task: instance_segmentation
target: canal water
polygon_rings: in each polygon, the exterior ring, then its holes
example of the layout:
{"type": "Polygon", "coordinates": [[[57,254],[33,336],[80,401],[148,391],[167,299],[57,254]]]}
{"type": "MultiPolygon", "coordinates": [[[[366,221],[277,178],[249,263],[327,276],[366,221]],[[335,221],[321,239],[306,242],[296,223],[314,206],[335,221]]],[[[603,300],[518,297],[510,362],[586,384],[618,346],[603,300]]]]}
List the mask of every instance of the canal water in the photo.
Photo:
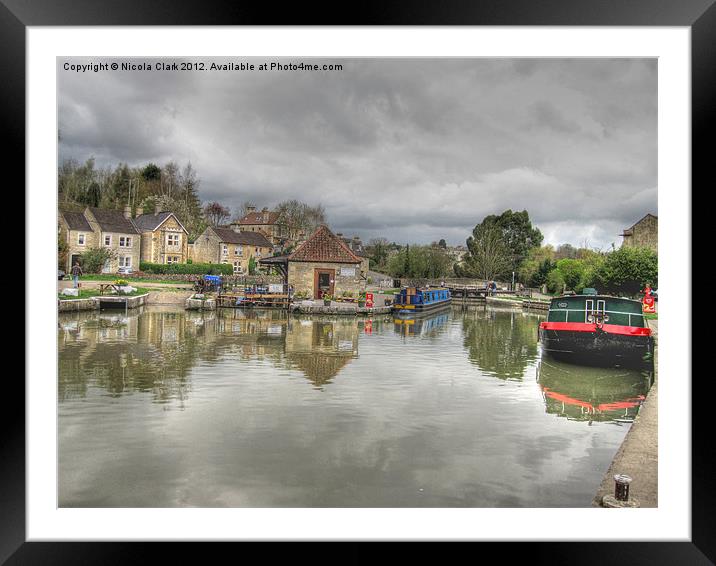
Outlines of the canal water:
{"type": "Polygon", "coordinates": [[[150,306],[130,313],[106,311],[59,315],[59,506],[72,507],[588,507],[651,383],[651,374],[634,370],[585,368],[541,358],[537,328],[544,315],[482,305],[465,310],[455,307],[411,323],[383,315],[370,320],[341,317],[298,317],[276,310],[197,312],[150,306]]]}

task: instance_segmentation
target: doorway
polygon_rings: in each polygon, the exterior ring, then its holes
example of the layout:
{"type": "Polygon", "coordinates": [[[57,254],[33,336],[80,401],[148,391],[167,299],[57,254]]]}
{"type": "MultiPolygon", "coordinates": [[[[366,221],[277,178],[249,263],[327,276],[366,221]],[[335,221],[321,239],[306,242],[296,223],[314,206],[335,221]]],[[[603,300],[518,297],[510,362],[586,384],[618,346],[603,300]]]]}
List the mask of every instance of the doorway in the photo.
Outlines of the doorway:
{"type": "Polygon", "coordinates": [[[334,295],[335,270],[331,269],[314,269],[314,298],[319,299],[323,298],[324,294],[334,295]]]}

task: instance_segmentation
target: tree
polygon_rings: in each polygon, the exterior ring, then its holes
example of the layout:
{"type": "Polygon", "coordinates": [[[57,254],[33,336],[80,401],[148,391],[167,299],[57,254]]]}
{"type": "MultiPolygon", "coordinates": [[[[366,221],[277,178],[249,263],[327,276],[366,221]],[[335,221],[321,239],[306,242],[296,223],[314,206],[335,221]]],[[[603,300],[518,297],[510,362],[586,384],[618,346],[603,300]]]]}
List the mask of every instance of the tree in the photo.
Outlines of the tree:
{"type": "Polygon", "coordinates": [[[256,271],[257,263],[256,259],[252,256],[249,259],[248,265],[248,269],[249,275],[255,275],[256,271]]]}
{"type": "Polygon", "coordinates": [[[447,248],[447,244],[445,240],[446,239],[440,239],[438,243],[438,246],[441,248],[445,249],[447,248]]]}
{"type": "Polygon", "coordinates": [[[374,268],[380,269],[385,267],[388,257],[389,244],[387,238],[373,238],[368,243],[365,250],[368,255],[371,262],[371,266],[374,268]]]}
{"type": "Polygon", "coordinates": [[[474,277],[486,280],[492,280],[505,275],[509,272],[512,265],[510,251],[505,242],[502,230],[493,222],[483,222],[475,227],[472,234],[467,240],[468,251],[462,263],[455,266],[455,273],[460,277],[474,277]]]}
{"type": "Polygon", "coordinates": [[[287,229],[289,239],[297,240],[300,233],[308,234],[314,230],[319,226],[326,223],[325,209],[322,205],[310,206],[295,199],[291,199],[278,204],[275,210],[279,215],[279,220],[287,229]]]}
{"type": "Polygon", "coordinates": [[[637,248],[623,247],[606,255],[603,262],[594,273],[594,281],[599,291],[614,294],[623,294],[627,296],[635,296],[642,290],[647,283],[654,287],[658,286],[658,257],[656,253],[646,248],[637,248]]]}
{"type": "Polygon", "coordinates": [[[214,227],[219,226],[225,222],[230,216],[230,210],[219,203],[214,201],[205,205],[203,210],[204,216],[209,224],[214,227]]]}
{"type": "Polygon", "coordinates": [[[584,264],[581,260],[573,259],[562,259],[556,262],[556,269],[561,275],[567,289],[576,290],[583,279],[585,268],[584,264]]]}
{"type": "Polygon", "coordinates": [[[512,271],[518,271],[520,265],[527,257],[530,249],[540,246],[543,240],[543,236],[539,229],[533,227],[527,211],[515,212],[509,209],[498,215],[490,215],[484,218],[482,224],[495,226],[501,233],[502,238],[510,256],[509,266],[500,275],[507,275],[512,271]]]}

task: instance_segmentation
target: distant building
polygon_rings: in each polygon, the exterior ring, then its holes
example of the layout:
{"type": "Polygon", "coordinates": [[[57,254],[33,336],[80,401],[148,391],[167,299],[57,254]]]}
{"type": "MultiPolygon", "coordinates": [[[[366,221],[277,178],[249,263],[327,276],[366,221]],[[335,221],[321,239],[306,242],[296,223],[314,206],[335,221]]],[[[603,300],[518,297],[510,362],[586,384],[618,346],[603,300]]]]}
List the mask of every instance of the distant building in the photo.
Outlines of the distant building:
{"type": "Polygon", "coordinates": [[[367,261],[355,254],[341,238],[331,232],[326,225],[322,225],[287,258],[287,278],[295,293],[306,293],[313,298],[321,298],[324,294],[337,295],[347,292],[356,294],[364,290],[367,277],[367,261]]]}
{"type": "Polygon", "coordinates": [[[239,275],[249,274],[249,262],[252,256],[257,260],[271,256],[273,249],[273,245],[261,232],[237,232],[230,228],[220,227],[209,227],[194,241],[192,251],[193,261],[200,263],[220,263],[232,265],[234,274],[239,275]]]}
{"type": "Polygon", "coordinates": [[[624,247],[646,248],[658,253],[658,217],[649,213],[629,228],[625,229],[621,235],[624,239],[622,245],[624,247]]]}
{"type": "Polygon", "coordinates": [[[279,212],[270,211],[265,207],[260,211],[256,211],[254,206],[249,206],[245,215],[241,218],[235,221],[230,224],[231,229],[237,232],[258,232],[263,234],[273,245],[283,245],[289,237],[287,226],[281,221],[279,212]]]}

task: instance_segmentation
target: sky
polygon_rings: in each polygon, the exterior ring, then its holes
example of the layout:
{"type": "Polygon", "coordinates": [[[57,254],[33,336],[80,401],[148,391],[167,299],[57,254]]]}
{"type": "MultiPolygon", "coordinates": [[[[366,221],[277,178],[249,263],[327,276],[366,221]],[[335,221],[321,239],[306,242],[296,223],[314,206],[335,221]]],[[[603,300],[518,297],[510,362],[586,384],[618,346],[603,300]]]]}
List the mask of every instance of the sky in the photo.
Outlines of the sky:
{"type": "Polygon", "coordinates": [[[156,59],[58,58],[58,94],[59,160],[95,158],[98,166],[159,164],[190,162],[200,178],[199,195],[203,202],[218,201],[235,211],[244,201],[271,208],[287,198],[324,206],[330,228],[347,236],[358,235],[365,241],[378,236],[401,243],[429,243],[443,238],[451,245],[464,244],[475,225],[488,215],[510,210],[528,210],[532,223],[544,233],[544,243],[607,249],[621,245],[621,232],[648,213],[657,214],[657,59],[497,59],[493,58],[309,59],[222,58],[156,59]],[[270,62],[343,65],[341,70],[259,70],[259,65],[270,62]],[[67,66],[116,62],[149,63],[151,70],[73,70],[67,66]],[[155,63],[183,62],[204,63],[204,70],[158,70],[155,63]],[[211,64],[252,63],[255,70],[211,70],[211,64]]]}

